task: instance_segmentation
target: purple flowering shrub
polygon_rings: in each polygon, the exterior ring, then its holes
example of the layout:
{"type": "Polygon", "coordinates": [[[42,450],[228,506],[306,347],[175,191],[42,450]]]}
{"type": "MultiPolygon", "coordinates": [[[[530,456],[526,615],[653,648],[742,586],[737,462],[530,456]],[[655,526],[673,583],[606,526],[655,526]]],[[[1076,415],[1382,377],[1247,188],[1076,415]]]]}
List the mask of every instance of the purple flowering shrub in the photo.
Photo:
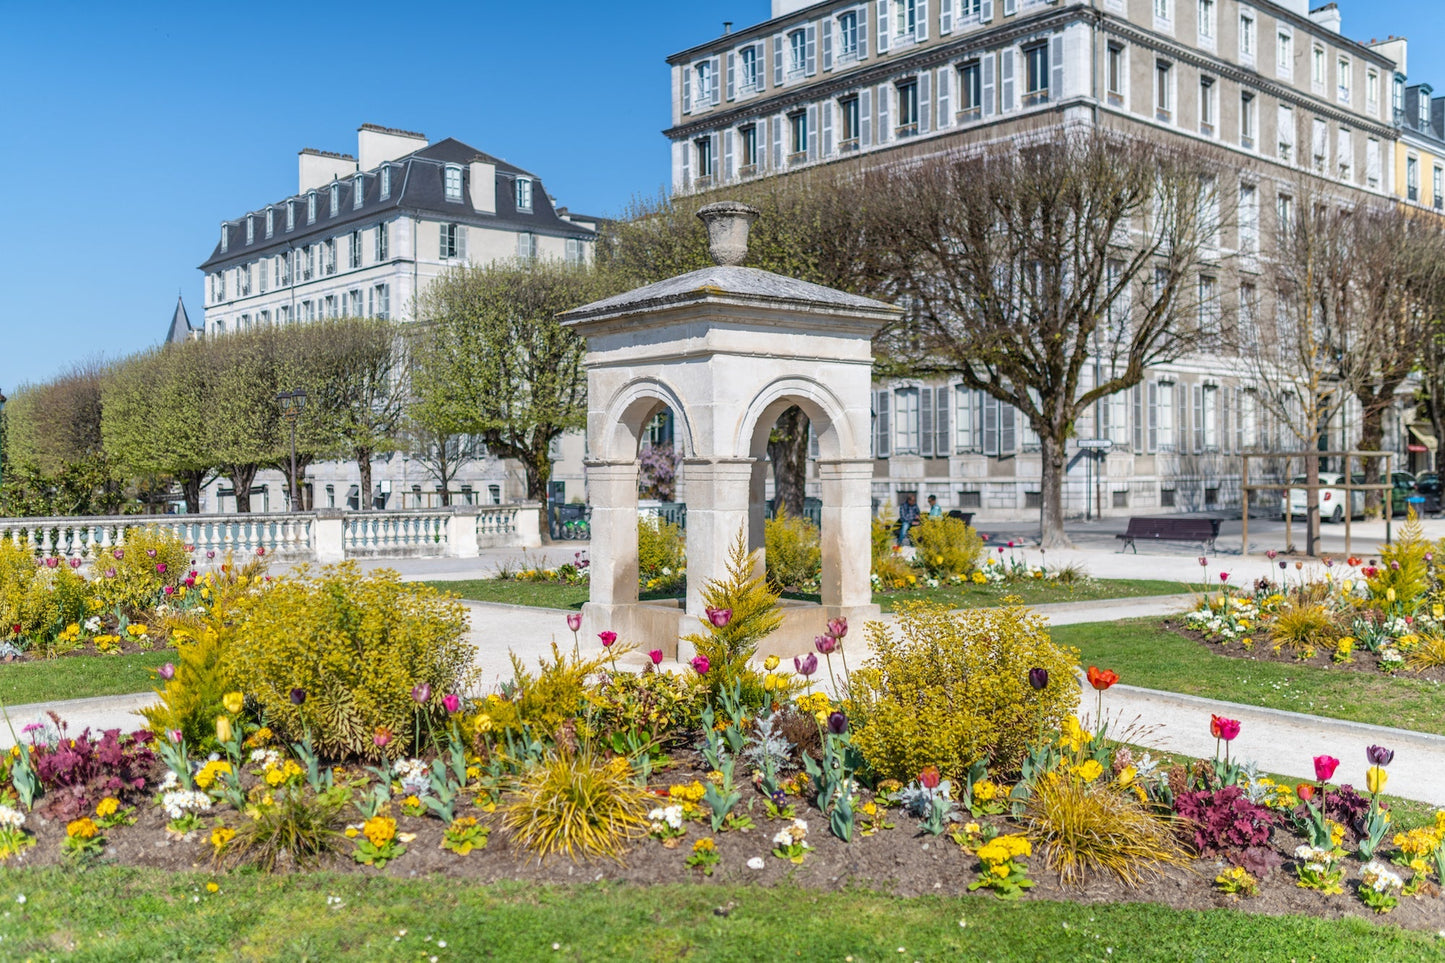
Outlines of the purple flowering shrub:
{"type": "Polygon", "coordinates": [[[639,490],[642,497],[655,498],[664,502],[672,502],[676,491],[676,467],[680,460],[680,455],[673,447],[649,445],[642,446],[638,457],[639,479],[639,490]]]}
{"type": "Polygon", "coordinates": [[[1231,785],[1215,790],[1186,791],[1175,796],[1174,805],[1177,814],[1187,821],[1195,849],[1203,856],[1221,855],[1261,879],[1281,863],[1280,857],[1268,845],[1277,819],[1270,810],[1248,799],[1240,787],[1231,785]]]}

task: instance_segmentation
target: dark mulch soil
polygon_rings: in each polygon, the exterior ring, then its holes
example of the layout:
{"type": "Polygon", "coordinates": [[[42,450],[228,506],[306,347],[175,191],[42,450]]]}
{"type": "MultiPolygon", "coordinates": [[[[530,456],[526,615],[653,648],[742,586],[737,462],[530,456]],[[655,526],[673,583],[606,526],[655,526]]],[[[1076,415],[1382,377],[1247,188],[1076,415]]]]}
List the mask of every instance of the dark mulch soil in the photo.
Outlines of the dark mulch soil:
{"type": "MultiPolygon", "coordinates": [[[[1276,654],[1264,634],[1255,639],[1252,649],[1246,649],[1237,642],[1223,643],[1212,640],[1200,631],[1191,627],[1182,619],[1170,618],[1161,623],[1163,627],[1201,645],[1215,654],[1237,659],[1288,664],[1294,666],[1306,666],[1348,672],[1357,672],[1380,676],[1384,675],[1378,655],[1360,646],[1356,646],[1351,654],[1351,662],[1333,663],[1330,649],[1319,646],[1314,656],[1308,659],[1300,658],[1285,648],[1276,654]]],[[[1399,677],[1429,681],[1445,682],[1445,667],[1429,669],[1418,672],[1402,667],[1392,674],[1399,677]]]]}
{"type": "MultiPolygon", "coordinates": [[[[321,867],[334,872],[411,877],[434,874],[481,882],[516,880],[561,884],[609,880],[643,885],[688,880],[701,884],[796,885],[825,891],[859,887],[901,896],[936,895],[962,896],[977,877],[977,861],[949,838],[922,835],[916,820],[892,810],[888,818],[897,828],[845,843],[826,832],[826,822],[815,809],[797,806],[808,823],[811,851],[800,866],[771,855],[771,838],[784,824],[767,820],[760,795],[750,794],[744,800],[758,826],[750,831],[720,833],[715,838],[721,861],[710,878],[684,864],[694,840],[711,834],[707,822],[687,822],[687,835],[672,849],[651,838],[636,841],[622,862],[574,863],[562,856],[541,862],[514,846],[498,814],[487,814],[470,805],[458,806],[458,815],[472,815],[493,827],[487,848],[462,857],[440,848],[443,826],[437,819],[404,816],[394,809],[399,831],[417,834],[404,855],[380,870],[358,864],[350,858],[354,843],[342,838],[338,853],[326,859],[321,867]],[[747,869],[746,862],[756,856],[765,860],[762,870],[747,869]]],[[[1028,865],[1037,885],[1023,898],[1095,903],[1152,902],[1191,911],[1234,906],[1256,913],[1309,915],[1324,918],[1375,917],[1356,895],[1360,862],[1348,857],[1344,895],[1326,896],[1296,886],[1291,853],[1303,841],[1284,830],[1275,830],[1274,845],[1287,856],[1285,866],[1263,880],[1258,897],[1243,899],[1219,893],[1212,882],[1226,864],[1218,859],[1197,859],[1188,867],[1168,868],[1156,879],[1134,889],[1109,876],[1093,875],[1076,887],[1065,887],[1036,850],[1028,865]]],[[[178,871],[213,871],[208,828],[177,840],[167,837],[164,814],[155,805],[139,804],[137,825],[108,830],[103,862],[178,871]]],[[[65,822],[34,814],[26,821],[37,843],[12,860],[12,866],[60,865],[65,822]]],[[[1433,931],[1445,930],[1445,901],[1436,889],[1427,897],[1405,900],[1383,920],[1406,928],[1433,931]]],[[[694,759],[679,757],[679,766],[660,775],[653,784],[686,783],[706,775],[694,759]]],[[[986,817],[1004,832],[1017,831],[1000,817],[986,817]]],[[[237,816],[221,807],[216,813],[233,825],[237,816]]],[[[980,900],[996,898],[986,889],[973,895],[980,900]]],[[[349,810],[346,817],[358,824],[361,816],[349,810]]]]}

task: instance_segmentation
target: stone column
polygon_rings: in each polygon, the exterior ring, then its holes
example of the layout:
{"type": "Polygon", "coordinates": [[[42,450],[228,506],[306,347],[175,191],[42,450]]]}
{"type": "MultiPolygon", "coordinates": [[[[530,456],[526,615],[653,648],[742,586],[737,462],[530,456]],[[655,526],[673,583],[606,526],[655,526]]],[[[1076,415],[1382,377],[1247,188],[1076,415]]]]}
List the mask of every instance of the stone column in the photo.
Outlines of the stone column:
{"type": "Polygon", "coordinates": [[[753,573],[760,578],[766,574],[765,543],[765,525],[767,517],[766,502],[766,481],[771,465],[764,459],[756,459],[752,466],[749,493],[749,548],[755,550],[765,550],[759,552],[753,573]]]}
{"type": "Polygon", "coordinates": [[[826,607],[852,608],[871,604],[871,484],[874,468],[872,459],[836,459],[817,462],[822,492],[822,545],[821,603],[826,607]]]}
{"type": "Polygon", "coordinates": [[[342,561],[345,557],[344,529],[345,525],[343,512],[337,509],[320,509],[315,512],[316,519],[314,531],[314,550],[316,561],[323,564],[328,564],[342,561]]]}
{"type": "Polygon", "coordinates": [[[725,579],[728,554],[741,531],[746,537],[749,521],[749,506],[754,460],[750,458],[690,459],[686,461],[688,476],[687,555],[688,563],[686,612],[691,616],[704,617],[703,587],[710,581],[725,579]]]}
{"type": "Polygon", "coordinates": [[[590,602],[602,605],[635,604],[638,600],[637,484],[638,468],[635,460],[623,462],[588,461],[586,465],[589,495],[592,503],[590,558],[590,602]]]}

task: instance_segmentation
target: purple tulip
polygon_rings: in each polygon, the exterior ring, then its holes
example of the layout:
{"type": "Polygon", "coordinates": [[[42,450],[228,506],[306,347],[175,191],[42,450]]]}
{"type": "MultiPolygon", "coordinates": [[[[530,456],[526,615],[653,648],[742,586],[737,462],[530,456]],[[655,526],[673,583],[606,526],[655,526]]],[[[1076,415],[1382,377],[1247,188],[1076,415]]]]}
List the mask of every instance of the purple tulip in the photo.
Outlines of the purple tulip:
{"type": "Polygon", "coordinates": [[[304,688],[297,687],[290,690],[290,700],[292,704],[298,707],[305,703],[308,694],[304,688]]]}
{"type": "Polygon", "coordinates": [[[1198,562],[1201,567],[1204,567],[1208,565],[1208,561],[1207,557],[1201,556],[1198,558],[1198,562]]]}
{"type": "Polygon", "coordinates": [[[693,658],[690,663],[696,672],[701,676],[705,676],[710,668],[709,660],[704,656],[700,655],[693,658]]]}
{"type": "Polygon", "coordinates": [[[429,701],[431,693],[431,686],[427,683],[420,683],[412,688],[411,695],[414,701],[419,704],[423,704],[429,701]]]}
{"type": "Polygon", "coordinates": [[[215,552],[212,550],[208,550],[206,553],[206,558],[209,560],[213,560],[215,557],[215,552]]]}
{"type": "Polygon", "coordinates": [[[153,549],[147,549],[146,552],[147,556],[151,558],[155,558],[157,554],[157,550],[153,549]]]}
{"type": "Polygon", "coordinates": [[[444,696],[442,701],[445,709],[448,713],[455,714],[461,709],[461,703],[459,695],[453,693],[444,696]]]}
{"type": "Polygon", "coordinates": [[[827,723],[829,732],[835,735],[842,735],[847,732],[848,726],[848,721],[844,713],[840,711],[834,711],[829,715],[827,723]]]}
{"type": "Polygon", "coordinates": [[[1379,766],[1388,766],[1393,760],[1395,754],[1394,751],[1378,745],[1371,745],[1366,748],[1367,759],[1372,765],[1379,766]]]}
{"type": "Polygon", "coordinates": [[[710,623],[717,628],[722,628],[727,626],[731,620],[732,616],[732,609],[714,608],[710,607],[706,609],[706,615],[710,623]]]}
{"type": "Polygon", "coordinates": [[[1049,679],[1049,674],[1046,668],[1039,667],[1034,667],[1029,670],[1028,675],[1029,682],[1034,689],[1040,691],[1047,687],[1049,679]]]}
{"type": "Polygon", "coordinates": [[[1279,568],[1282,570],[1287,570],[1287,562],[1284,560],[1280,560],[1278,563],[1279,568]]]}
{"type": "Polygon", "coordinates": [[[580,629],[582,622],[582,617],[581,613],[569,613],[566,617],[566,621],[569,629],[575,633],[580,629]]]}
{"type": "Polygon", "coordinates": [[[827,634],[836,639],[841,640],[847,635],[848,629],[848,623],[846,618],[842,617],[834,618],[828,620],[828,629],[827,634]]]}
{"type": "Polygon", "coordinates": [[[105,578],[112,578],[116,577],[116,570],[112,567],[106,569],[105,574],[105,578]]]}
{"type": "Polygon", "coordinates": [[[817,655],[809,653],[802,657],[794,656],[795,671],[807,678],[817,671],[818,663],[817,655]]]}
{"type": "Polygon", "coordinates": [[[160,667],[157,671],[159,675],[163,680],[170,681],[175,676],[175,667],[173,663],[167,662],[160,667]]]}
{"type": "Polygon", "coordinates": [[[815,637],[814,645],[819,654],[828,655],[837,649],[837,639],[827,635],[820,635],[815,637]]]}

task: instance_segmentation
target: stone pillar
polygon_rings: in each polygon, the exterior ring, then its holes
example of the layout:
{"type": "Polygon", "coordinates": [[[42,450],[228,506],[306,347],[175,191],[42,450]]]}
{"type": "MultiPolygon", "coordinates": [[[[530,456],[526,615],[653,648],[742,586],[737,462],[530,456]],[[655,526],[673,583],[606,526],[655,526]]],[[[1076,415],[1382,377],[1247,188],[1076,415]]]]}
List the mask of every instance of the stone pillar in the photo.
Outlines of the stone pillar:
{"type": "Polygon", "coordinates": [[[316,518],[314,532],[314,549],[316,562],[326,564],[342,561],[345,557],[344,530],[344,515],[340,509],[320,509],[315,512],[316,518]]]}
{"type": "Polygon", "coordinates": [[[637,536],[638,514],[637,504],[638,466],[635,460],[623,462],[590,461],[586,463],[589,495],[592,502],[590,560],[590,601],[602,605],[635,604],[638,600],[638,547],[637,536]]]}
{"type": "Polygon", "coordinates": [[[766,574],[765,544],[765,524],[768,517],[766,507],[766,482],[771,465],[765,459],[756,459],[752,466],[749,493],[749,548],[759,551],[753,573],[760,578],[766,574]]]}
{"type": "Polygon", "coordinates": [[[458,558],[479,558],[479,548],[477,535],[478,517],[482,510],[476,506],[454,506],[446,522],[446,556],[458,558]]]}
{"type": "Polygon", "coordinates": [[[871,604],[871,483],[874,468],[872,459],[837,459],[817,462],[822,492],[822,544],[821,603],[826,607],[852,608],[871,604]]]}
{"type": "Polygon", "coordinates": [[[710,581],[725,579],[728,555],[739,534],[747,534],[751,485],[755,460],[748,458],[699,459],[686,460],[688,475],[687,555],[688,563],[686,612],[691,616],[704,617],[703,587],[710,581]]]}

